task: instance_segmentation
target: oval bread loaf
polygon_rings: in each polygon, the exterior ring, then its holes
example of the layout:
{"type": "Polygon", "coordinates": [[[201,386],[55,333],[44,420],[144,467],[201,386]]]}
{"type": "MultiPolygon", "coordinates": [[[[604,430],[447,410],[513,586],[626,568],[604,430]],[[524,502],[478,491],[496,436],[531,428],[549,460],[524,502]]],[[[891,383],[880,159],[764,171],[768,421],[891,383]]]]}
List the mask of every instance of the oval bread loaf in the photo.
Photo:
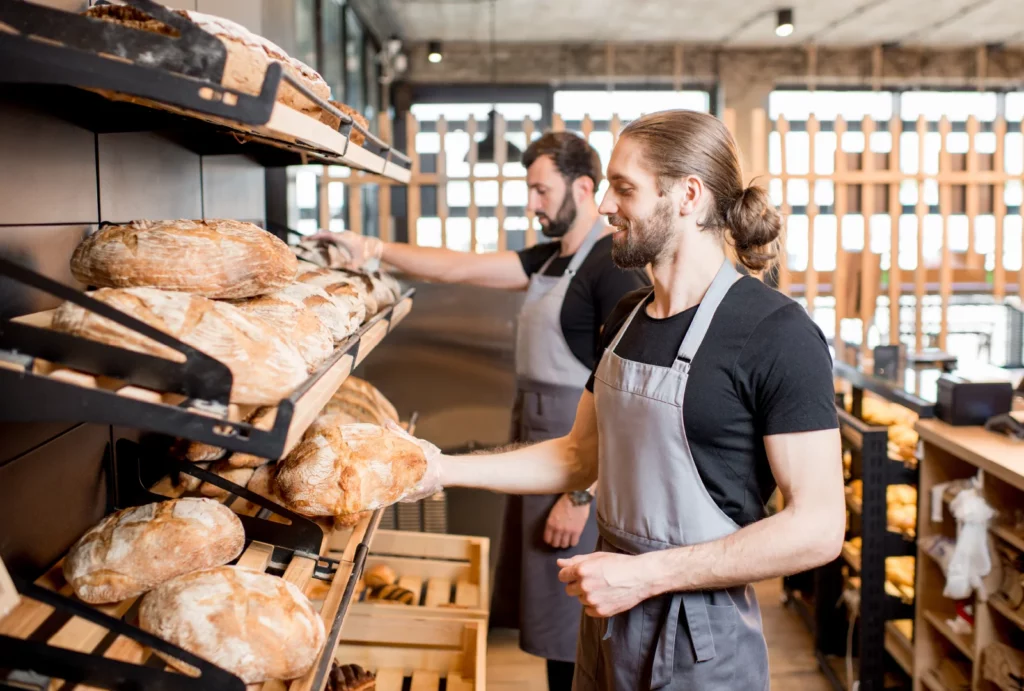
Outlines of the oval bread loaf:
{"type": "Polygon", "coordinates": [[[297,513],[309,516],[334,516],[375,509],[395,503],[408,494],[424,476],[427,464],[423,451],[414,443],[384,428],[370,424],[340,425],[335,417],[329,414],[320,417],[313,423],[302,440],[279,465],[276,477],[276,493],[297,513]]]}
{"type": "Polygon", "coordinates": [[[365,307],[357,298],[331,296],[321,288],[309,283],[295,282],[272,294],[273,296],[299,300],[316,313],[328,328],[335,342],[343,340],[357,331],[365,316],[365,307]]]}
{"type": "Polygon", "coordinates": [[[329,295],[341,300],[362,305],[363,313],[360,318],[360,323],[368,317],[374,315],[378,310],[378,305],[364,282],[342,272],[313,266],[307,263],[300,263],[298,270],[298,281],[320,287],[329,295]]]}
{"type": "Polygon", "coordinates": [[[183,220],[149,221],[141,220],[122,225],[109,225],[85,238],[76,249],[71,259],[71,269],[75,278],[85,285],[114,288],[147,287],[186,292],[210,298],[227,299],[251,297],[275,291],[293,282],[297,269],[297,259],[284,242],[254,224],[231,220],[183,220]]]}
{"type": "MultiPolygon", "coordinates": [[[[139,611],[139,624],[142,629],[209,661],[240,677],[248,685],[272,679],[287,680],[301,676],[310,670],[324,644],[325,632],[323,621],[308,600],[296,586],[279,577],[238,566],[223,566],[187,574],[163,584],[143,597],[139,611]]],[[[170,663],[183,671],[189,668],[184,662],[168,659],[170,663]]]]}
{"type": "MultiPolygon", "coordinates": [[[[295,347],[285,341],[277,329],[255,316],[247,315],[232,305],[189,294],[148,288],[105,289],[89,293],[92,297],[120,310],[223,362],[233,374],[231,402],[259,405],[275,404],[290,394],[308,375],[306,363],[295,347]]],[[[66,301],[55,311],[52,324],[54,329],[119,347],[181,361],[181,356],[177,352],[77,305],[66,301]]]]}
{"type": "Polygon", "coordinates": [[[235,301],[231,303],[247,314],[258,316],[278,329],[285,340],[294,344],[307,363],[310,373],[314,370],[330,356],[333,350],[333,336],[325,323],[300,300],[278,293],[235,301]]]}
{"type": "Polygon", "coordinates": [[[244,547],[244,531],[238,517],[227,507],[215,501],[201,498],[181,498],[117,511],[86,532],[71,549],[63,564],[64,576],[79,598],[90,603],[111,603],[138,595],[166,581],[191,571],[225,564],[238,557],[244,547]]]}

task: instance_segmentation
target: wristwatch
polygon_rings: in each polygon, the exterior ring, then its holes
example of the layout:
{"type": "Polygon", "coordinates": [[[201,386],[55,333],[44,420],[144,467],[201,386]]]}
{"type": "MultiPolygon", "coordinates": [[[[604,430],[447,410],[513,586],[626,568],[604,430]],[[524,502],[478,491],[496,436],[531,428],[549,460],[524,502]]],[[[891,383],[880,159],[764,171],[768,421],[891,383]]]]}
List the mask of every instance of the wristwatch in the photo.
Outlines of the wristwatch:
{"type": "Polygon", "coordinates": [[[587,505],[593,501],[594,495],[586,490],[580,490],[566,493],[573,506],[580,506],[587,505]]]}

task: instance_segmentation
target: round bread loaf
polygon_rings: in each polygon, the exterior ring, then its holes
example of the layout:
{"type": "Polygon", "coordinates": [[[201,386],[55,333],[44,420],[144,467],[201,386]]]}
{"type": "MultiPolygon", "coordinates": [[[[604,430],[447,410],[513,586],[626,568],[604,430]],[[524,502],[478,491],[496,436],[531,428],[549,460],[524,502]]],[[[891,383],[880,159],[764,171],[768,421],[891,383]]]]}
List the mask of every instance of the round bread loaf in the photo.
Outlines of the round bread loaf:
{"type": "Polygon", "coordinates": [[[275,480],[275,491],[295,512],[309,516],[335,516],[380,508],[398,502],[413,489],[426,472],[426,459],[420,446],[386,429],[372,424],[340,424],[335,416],[327,414],[314,421],[302,440],[279,465],[275,480]]]}
{"type": "Polygon", "coordinates": [[[85,285],[112,288],[149,287],[186,292],[210,298],[227,299],[251,297],[272,292],[294,281],[297,269],[297,259],[284,242],[254,224],[231,220],[183,220],[149,221],[138,220],[124,225],[109,225],[85,238],[76,249],[71,260],[71,269],[75,278],[85,285]]]}
{"type": "Polygon", "coordinates": [[[279,291],[277,293],[231,302],[244,313],[258,316],[277,328],[285,340],[291,342],[296,347],[307,363],[310,373],[314,370],[330,356],[333,350],[333,336],[326,324],[301,300],[279,291]]]}
{"type": "MultiPolygon", "coordinates": [[[[311,669],[325,641],[325,629],[322,619],[299,588],[279,577],[238,566],[222,566],[188,574],[168,582],[148,593],[142,600],[139,612],[139,624],[142,629],[209,661],[236,675],[248,685],[273,679],[286,680],[302,676],[311,669]]],[[[187,671],[190,667],[181,661],[167,659],[177,668],[187,671]]]]}
{"type": "MultiPolygon", "coordinates": [[[[185,293],[146,288],[111,289],[105,288],[89,294],[94,298],[146,323],[221,361],[232,371],[233,383],[230,398],[232,402],[257,405],[273,405],[289,395],[309,375],[306,362],[296,348],[286,341],[277,328],[258,317],[246,314],[232,305],[185,293]]],[[[70,302],[66,302],[57,309],[53,317],[52,328],[81,337],[140,352],[179,361],[183,358],[178,352],[70,302]]]]}
{"type": "Polygon", "coordinates": [[[200,498],[181,498],[117,511],[86,532],[71,549],[63,564],[64,576],[79,598],[90,603],[111,603],[138,595],[168,580],[191,571],[225,564],[238,557],[244,547],[244,531],[238,517],[227,507],[213,500],[200,498]]]}
{"type": "Polygon", "coordinates": [[[376,314],[378,306],[367,283],[360,278],[346,274],[340,271],[322,268],[303,262],[298,267],[298,281],[317,286],[325,290],[328,294],[337,298],[355,301],[363,305],[364,313],[360,319],[360,323],[367,317],[376,314]]]}

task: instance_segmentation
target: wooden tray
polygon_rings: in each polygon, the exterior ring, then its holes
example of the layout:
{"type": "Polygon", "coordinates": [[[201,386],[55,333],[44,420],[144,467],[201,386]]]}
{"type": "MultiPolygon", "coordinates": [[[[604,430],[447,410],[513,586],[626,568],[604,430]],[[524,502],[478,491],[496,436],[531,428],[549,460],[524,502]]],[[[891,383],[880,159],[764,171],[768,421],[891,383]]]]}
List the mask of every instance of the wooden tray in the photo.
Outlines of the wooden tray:
{"type": "MultiPolygon", "coordinates": [[[[366,563],[367,569],[379,564],[387,564],[397,573],[398,585],[414,592],[416,605],[406,605],[367,601],[365,589],[351,607],[352,612],[366,615],[385,614],[394,616],[487,619],[489,614],[489,538],[481,537],[386,530],[377,530],[366,563]]],[[[327,556],[334,556],[343,550],[348,538],[342,534],[331,538],[327,556]]],[[[397,640],[404,640],[399,629],[397,640]]]]}
{"type": "MultiPolygon", "coordinates": [[[[411,311],[414,291],[409,291],[394,305],[383,310],[369,320],[353,335],[338,345],[332,358],[303,385],[304,392],[297,398],[286,431],[277,430],[277,417],[280,405],[255,428],[256,432],[245,439],[233,427],[217,424],[223,420],[240,424],[255,407],[230,404],[226,418],[217,417],[209,410],[193,407],[183,408],[184,396],[144,389],[114,378],[92,375],[35,358],[31,371],[9,361],[0,360],[0,370],[12,370],[29,376],[19,377],[19,383],[27,385],[31,382],[49,389],[60,386],[51,393],[66,399],[81,394],[97,397],[92,405],[82,405],[83,415],[93,416],[83,421],[114,424],[171,434],[182,434],[183,422],[200,420],[204,436],[194,434],[189,437],[228,449],[269,458],[283,458],[301,439],[302,435],[350,373],[411,311]],[[122,403],[128,398],[134,403],[129,407],[109,405],[112,400],[122,403]],[[111,410],[119,410],[116,420],[111,410]],[[260,450],[254,447],[255,442],[261,444],[260,450]]],[[[45,328],[51,323],[52,311],[18,317],[16,321],[45,328]]]]}
{"type": "Polygon", "coordinates": [[[448,691],[484,691],[486,687],[486,660],[487,622],[480,620],[419,619],[382,614],[371,616],[358,616],[353,614],[343,634],[346,639],[335,651],[335,660],[340,664],[354,663],[377,674],[376,691],[401,691],[404,687],[417,691],[439,691],[443,680],[448,691]],[[394,638],[400,633],[416,643],[394,643],[394,638]],[[405,687],[406,679],[411,679],[410,685],[405,687]]]}

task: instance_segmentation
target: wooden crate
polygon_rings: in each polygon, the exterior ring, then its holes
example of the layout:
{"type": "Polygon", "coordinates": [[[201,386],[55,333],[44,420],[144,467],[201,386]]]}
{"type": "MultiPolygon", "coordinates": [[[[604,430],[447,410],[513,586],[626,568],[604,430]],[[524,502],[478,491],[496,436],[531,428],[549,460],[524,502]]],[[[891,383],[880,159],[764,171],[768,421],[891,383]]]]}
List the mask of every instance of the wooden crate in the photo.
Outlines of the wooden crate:
{"type": "MultiPolygon", "coordinates": [[[[360,593],[358,602],[352,602],[351,613],[395,613],[407,616],[487,619],[489,612],[489,539],[482,537],[385,530],[377,530],[374,536],[366,562],[367,570],[378,564],[386,564],[396,571],[399,585],[413,592],[418,604],[412,605],[366,601],[366,591],[360,593]]],[[[332,537],[328,556],[335,556],[335,550],[348,539],[343,531],[332,537]]]]}
{"type": "Polygon", "coordinates": [[[402,691],[406,679],[411,679],[411,689],[418,691],[438,691],[444,679],[447,691],[483,691],[486,687],[486,656],[487,622],[479,619],[414,618],[383,613],[357,615],[353,612],[342,633],[343,640],[335,651],[335,660],[340,664],[354,663],[377,674],[376,691],[402,691]],[[395,643],[398,636],[414,642],[395,643]]]}

